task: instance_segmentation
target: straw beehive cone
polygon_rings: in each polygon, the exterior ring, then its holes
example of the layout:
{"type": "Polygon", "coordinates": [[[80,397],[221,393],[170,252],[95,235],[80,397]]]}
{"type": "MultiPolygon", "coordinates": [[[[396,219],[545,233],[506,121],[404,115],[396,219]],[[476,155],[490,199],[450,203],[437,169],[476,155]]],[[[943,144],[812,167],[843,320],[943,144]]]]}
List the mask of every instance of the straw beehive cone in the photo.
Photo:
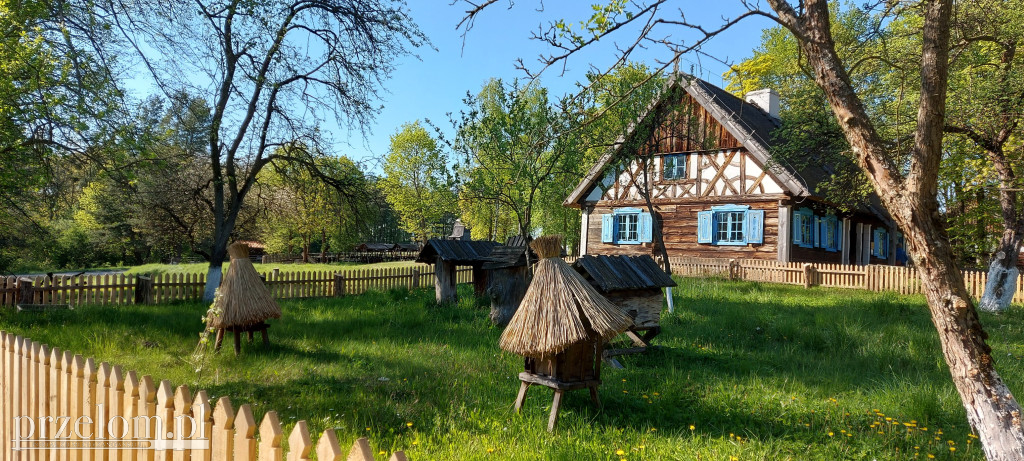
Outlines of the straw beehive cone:
{"type": "Polygon", "coordinates": [[[248,257],[248,247],[243,243],[234,243],[227,248],[231,261],[220,288],[216,306],[220,312],[220,316],[215,316],[208,321],[208,326],[214,328],[223,328],[235,326],[244,326],[262,322],[270,318],[280,318],[281,310],[262,280],[248,257]]]}
{"type": "Polygon", "coordinates": [[[589,339],[610,339],[633,325],[631,318],[618,307],[599,294],[587,281],[559,257],[561,242],[561,236],[546,236],[535,240],[530,245],[541,259],[537,265],[535,275],[521,304],[500,339],[500,346],[507,351],[529,357],[542,357],[556,354],[577,342],[589,339]]]}

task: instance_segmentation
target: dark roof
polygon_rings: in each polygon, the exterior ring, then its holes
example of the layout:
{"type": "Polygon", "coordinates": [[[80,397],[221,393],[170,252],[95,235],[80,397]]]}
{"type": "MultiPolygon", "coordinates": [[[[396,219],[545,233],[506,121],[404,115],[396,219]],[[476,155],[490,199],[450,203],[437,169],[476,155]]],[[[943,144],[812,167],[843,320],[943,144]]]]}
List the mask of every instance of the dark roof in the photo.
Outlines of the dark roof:
{"type": "Polygon", "coordinates": [[[363,243],[356,246],[355,249],[357,251],[391,251],[393,247],[393,244],[383,243],[363,243]]]}
{"type": "Polygon", "coordinates": [[[397,251],[420,251],[420,245],[415,243],[399,243],[394,245],[394,249],[397,251]]]}
{"type": "Polygon", "coordinates": [[[677,286],[669,275],[648,255],[627,256],[623,255],[615,256],[602,255],[598,256],[584,255],[573,264],[574,268],[583,275],[599,290],[603,292],[671,287],[677,286]]]}
{"type": "Polygon", "coordinates": [[[524,266],[526,265],[526,246],[498,246],[494,248],[489,256],[489,261],[482,266],[483,269],[497,269],[524,266]]]}
{"type": "Polygon", "coordinates": [[[487,262],[493,249],[500,245],[496,242],[490,241],[477,241],[430,239],[421,251],[416,260],[418,262],[433,264],[438,256],[445,261],[460,263],[487,262]]]}

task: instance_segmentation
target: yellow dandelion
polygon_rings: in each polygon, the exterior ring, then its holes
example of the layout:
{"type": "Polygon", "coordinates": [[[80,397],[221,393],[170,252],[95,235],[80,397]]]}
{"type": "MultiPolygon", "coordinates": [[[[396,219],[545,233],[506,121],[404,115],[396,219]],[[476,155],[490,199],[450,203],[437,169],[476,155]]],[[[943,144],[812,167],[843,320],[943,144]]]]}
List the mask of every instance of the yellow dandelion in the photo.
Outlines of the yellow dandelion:
{"type": "Polygon", "coordinates": [[[828,434],[829,437],[833,437],[834,433],[830,431],[828,434]]]}
{"type": "Polygon", "coordinates": [[[690,424],[689,428],[691,431],[695,430],[695,425],[690,424]]]}
{"type": "Polygon", "coordinates": [[[955,452],[956,451],[956,447],[950,446],[949,449],[951,452],[955,452]]]}
{"type": "Polygon", "coordinates": [[[407,421],[406,426],[411,428],[413,426],[413,422],[408,422],[407,421]]]}
{"type": "Polygon", "coordinates": [[[658,396],[661,395],[657,392],[654,392],[653,394],[654,396],[658,396]]]}
{"type": "Polygon", "coordinates": [[[615,454],[619,456],[623,456],[625,453],[625,451],[621,449],[617,449],[619,450],[616,450],[615,454]]]}
{"type": "Polygon", "coordinates": [[[377,454],[382,455],[386,455],[386,452],[382,450],[383,451],[381,451],[377,454]]]}
{"type": "Polygon", "coordinates": [[[487,451],[487,453],[491,454],[492,453],[495,451],[493,448],[488,448],[487,451]]]}
{"type": "Polygon", "coordinates": [[[624,390],[622,391],[624,394],[628,394],[628,390],[624,390]]]}
{"type": "Polygon", "coordinates": [[[366,427],[365,429],[366,431],[370,431],[371,429],[370,427],[366,427]]]}
{"type": "Polygon", "coordinates": [[[650,432],[656,432],[657,430],[656,428],[652,428],[651,427],[650,432]]]}

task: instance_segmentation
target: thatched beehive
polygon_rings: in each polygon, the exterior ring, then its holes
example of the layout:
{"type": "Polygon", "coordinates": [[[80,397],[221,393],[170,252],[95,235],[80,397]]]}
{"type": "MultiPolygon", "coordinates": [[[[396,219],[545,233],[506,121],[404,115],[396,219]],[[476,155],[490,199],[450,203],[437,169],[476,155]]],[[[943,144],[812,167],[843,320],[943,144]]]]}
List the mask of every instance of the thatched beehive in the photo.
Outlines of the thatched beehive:
{"type": "Polygon", "coordinates": [[[248,246],[240,242],[229,245],[228,250],[231,262],[221,284],[215,308],[221,313],[208,319],[208,327],[219,329],[256,324],[271,318],[280,318],[281,310],[248,257],[248,246]]]}
{"type": "Polygon", "coordinates": [[[521,304],[500,339],[500,345],[503,349],[523,356],[537,358],[551,357],[581,341],[594,340],[604,341],[617,335],[632,325],[632,320],[620,308],[603,297],[578,273],[559,257],[561,246],[561,236],[550,236],[536,239],[530,245],[541,259],[536,266],[534,277],[521,304]]]}

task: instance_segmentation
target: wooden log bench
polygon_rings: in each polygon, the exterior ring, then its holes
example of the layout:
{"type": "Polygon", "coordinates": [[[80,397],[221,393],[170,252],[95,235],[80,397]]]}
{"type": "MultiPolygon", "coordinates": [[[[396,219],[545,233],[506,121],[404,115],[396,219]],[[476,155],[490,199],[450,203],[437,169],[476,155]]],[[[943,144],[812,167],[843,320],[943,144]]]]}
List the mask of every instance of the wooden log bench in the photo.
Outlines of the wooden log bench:
{"type": "Polygon", "coordinates": [[[219,351],[221,347],[223,338],[226,330],[234,333],[234,347],[236,356],[240,354],[241,344],[241,333],[247,333],[249,343],[252,344],[254,337],[254,332],[258,331],[261,333],[264,346],[268,346],[269,342],[268,329],[270,325],[264,322],[242,326],[234,326],[218,329],[215,344],[215,351],[219,351]]]}

